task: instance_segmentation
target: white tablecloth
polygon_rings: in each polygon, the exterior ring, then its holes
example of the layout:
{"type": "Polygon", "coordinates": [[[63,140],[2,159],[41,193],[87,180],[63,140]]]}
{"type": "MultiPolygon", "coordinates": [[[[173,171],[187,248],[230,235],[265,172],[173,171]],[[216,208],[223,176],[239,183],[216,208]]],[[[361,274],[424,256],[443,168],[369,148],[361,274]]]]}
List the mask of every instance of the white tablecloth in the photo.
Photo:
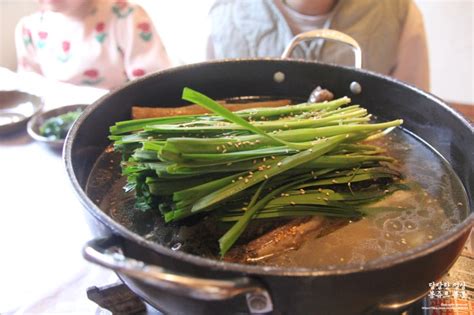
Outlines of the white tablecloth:
{"type": "MultiPolygon", "coordinates": [[[[25,131],[9,135],[0,135],[0,314],[94,314],[98,307],[86,298],[86,288],[95,285],[100,286],[113,283],[118,279],[113,273],[84,261],[81,255],[81,247],[92,237],[83,217],[83,210],[70,185],[61,155],[34,141],[32,141],[25,131]]],[[[46,102],[46,109],[68,104],[90,103],[108,91],[89,88],[80,88],[65,84],[59,84],[32,77],[20,77],[5,69],[0,68],[0,89],[8,90],[17,88],[42,95],[46,102]]]]}

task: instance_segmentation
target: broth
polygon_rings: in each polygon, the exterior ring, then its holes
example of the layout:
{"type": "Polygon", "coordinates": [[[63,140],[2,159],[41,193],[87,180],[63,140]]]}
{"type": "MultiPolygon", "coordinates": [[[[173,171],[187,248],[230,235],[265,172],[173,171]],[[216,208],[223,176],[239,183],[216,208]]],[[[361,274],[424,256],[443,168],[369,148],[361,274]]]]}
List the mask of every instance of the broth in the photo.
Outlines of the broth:
{"type": "MultiPolygon", "coordinates": [[[[417,188],[406,191],[399,191],[371,206],[389,206],[391,210],[377,212],[354,222],[347,220],[334,229],[322,236],[320,232],[309,232],[299,245],[281,254],[251,260],[249,263],[291,267],[307,267],[311,268],[339,264],[362,264],[371,260],[405,251],[437,238],[464,219],[468,214],[467,195],[459,179],[449,165],[442,157],[413,135],[397,127],[384,141],[390,155],[401,161],[398,166],[408,183],[416,183],[417,188]]],[[[151,211],[143,212],[134,208],[134,193],[122,190],[126,182],[120,175],[120,156],[110,150],[106,150],[97,161],[89,177],[86,189],[88,196],[105,212],[127,228],[150,240],[157,242],[174,250],[181,250],[193,254],[218,259],[218,251],[217,240],[223,233],[222,225],[212,220],[186,220],[181,224],[164,224],[161,216],[151,211]]],[[[239,240],[241,245],[264,234],[289,220],[264,221],[252,223],[245,235],[239,240]]]]}

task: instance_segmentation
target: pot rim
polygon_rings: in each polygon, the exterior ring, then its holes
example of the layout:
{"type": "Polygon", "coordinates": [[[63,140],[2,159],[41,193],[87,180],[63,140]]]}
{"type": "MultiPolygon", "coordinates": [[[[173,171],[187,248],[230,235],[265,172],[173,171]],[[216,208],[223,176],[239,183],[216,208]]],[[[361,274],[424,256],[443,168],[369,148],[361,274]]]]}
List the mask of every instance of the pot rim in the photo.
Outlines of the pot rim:
{"type": "Polygon", "coordinates": [[[429,93],[393,78],[362,69],[356,69],[344,66],[301,60],[284,60],[276,58],[237,58],[203,62],[171,68],[153,73],[133,81],[129,82],[122,87],[103,96],[87,108],[72,127],[65,141],[63,156],[69,178],[76,194],[82,204],[91,215],[109,228],[115,233],[139,245],[171,258],[205,268],[255,275],[296,276],[333,276],[386,269],[434,252],[454,241],[472,227],[474,222],[473,203],[468,198],[470,214],[461,222],[439,237],[407,251],[375,259],[363,264],[330,265],[319,268],[263,266],[248,265],[221,261],[202,257],[179,251],[174,251],[169,248],[154,242],[147,240],[138,234],[129,230],[115,221],[99,208],[87,195],[80,185],[73,168],[72,161],[72,148],[75,137],[83,121],[105,101],[114,94],[130,88],[139,83],[150,78],[178,71],[185,71],[210,65],[246,62],[281,62],[290,63],[319,64],[329,67],[341,68],[371,76],[377,77],[377,79],[391,82],[422,95],[433,101],[456,117],[474,133],[474,127],[459,113],[447,105],[439,98],[429,93]]]}

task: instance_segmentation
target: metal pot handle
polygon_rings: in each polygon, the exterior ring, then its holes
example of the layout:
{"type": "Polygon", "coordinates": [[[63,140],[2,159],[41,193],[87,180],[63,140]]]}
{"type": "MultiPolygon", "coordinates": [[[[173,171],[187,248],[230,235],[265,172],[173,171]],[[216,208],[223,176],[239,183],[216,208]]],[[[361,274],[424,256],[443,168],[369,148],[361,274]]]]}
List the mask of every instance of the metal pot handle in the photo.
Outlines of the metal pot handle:
{"type": "Polygon", "coordinates": [[[246,277],[242,277],[225,280],[219,280],[193,277],[174,273],[155,265],[149,265],[143,262],[124,256],[121,250],[117,236],[104,239],[95,239],[88,242],[83,249],[83,255],[86,260],[138,280],[142,281],[159,288],[178,295],[204,300],[227,300],[242,294],[246,295],[247,303],[250,312],[256,314],[266,313],[273,310],[272,302],[268,291],[256,280],[246,277]]]}
{"type": "Polygon", "coordinates": [[[283,59],[289,59],[294,49],[302,42],[317,39],[322,39],[331,40],[343,43],[349,45],[353,50],[355,59],[354,63],[354,67],[358,69],[362,68],[362,56],[361,49],[357,41],[348,35],[338,31],[329,29],[319,29],[302,33],[295,36],[290,43],[286,48],[281,57],[283,59]]]}

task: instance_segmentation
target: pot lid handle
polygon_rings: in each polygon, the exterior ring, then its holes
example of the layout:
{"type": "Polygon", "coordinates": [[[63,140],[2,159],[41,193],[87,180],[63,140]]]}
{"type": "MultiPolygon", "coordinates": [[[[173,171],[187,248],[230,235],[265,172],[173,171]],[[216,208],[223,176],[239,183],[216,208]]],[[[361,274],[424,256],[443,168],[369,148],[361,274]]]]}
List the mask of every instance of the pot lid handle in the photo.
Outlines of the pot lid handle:
{"type": "Polygon", "coordinates": [[[261,314],[271,312],[273,308],[272,300],[268,292],[261,283],[256,280],[245,276],[224,280],[200,278],[172,272],[156,265],[150,265],[140,261],[124,256],[120,247],[120,242],[117,237],[112,237],[104,239],[95,239],[87,243],[83,249],[83,256],[87,260],[126,276],[142,281],[148,284],[175,294],[202,300],[226,300],[244,294],[246,295],[247,303],[250,313],[255,314],[261,314]]]}
{"type": "Polygon", "coordinates": [[[362,54],[361,49],[357,41],[350,36],[344,33],[335,30],[329,29],[318,29],[299,34],[294,37],[290,43],[286,48],[281,57],[283,59],[288,59],[291,55],[294,50],[301,42],[308,41],[316,39],[322,39],[336,41],[350,46],[354,53],[354,67],[358,69],[362,68],[362,54]]]}

